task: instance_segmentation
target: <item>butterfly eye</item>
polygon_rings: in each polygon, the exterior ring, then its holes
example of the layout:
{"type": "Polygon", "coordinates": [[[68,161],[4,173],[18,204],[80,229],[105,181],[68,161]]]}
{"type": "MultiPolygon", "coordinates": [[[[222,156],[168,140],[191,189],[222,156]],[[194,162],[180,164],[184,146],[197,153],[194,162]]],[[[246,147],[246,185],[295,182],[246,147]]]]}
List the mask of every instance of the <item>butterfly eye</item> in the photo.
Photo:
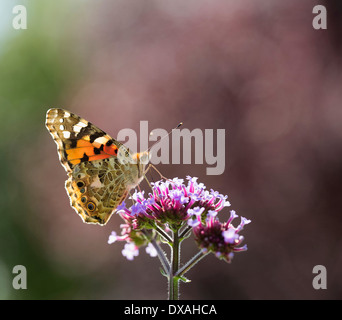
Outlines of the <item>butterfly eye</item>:
{"type": "Polygon", "coordinates": [[[89,211],[94,211],[96,206],[95,205],[93,202],[88,202],[87,207],[89,211]]]}
{"type": "Polygon", "coordinates": [[[85,192],[85,188],[83,188],[79,190],[81,191],[79,192],[84,193],[85,192]]]}
{"type": "Polygon", "coordinates": [[[84,203],[88,200],[87,199],[86,197],[82,197],[81,200],[82,203],[84,203]]]}

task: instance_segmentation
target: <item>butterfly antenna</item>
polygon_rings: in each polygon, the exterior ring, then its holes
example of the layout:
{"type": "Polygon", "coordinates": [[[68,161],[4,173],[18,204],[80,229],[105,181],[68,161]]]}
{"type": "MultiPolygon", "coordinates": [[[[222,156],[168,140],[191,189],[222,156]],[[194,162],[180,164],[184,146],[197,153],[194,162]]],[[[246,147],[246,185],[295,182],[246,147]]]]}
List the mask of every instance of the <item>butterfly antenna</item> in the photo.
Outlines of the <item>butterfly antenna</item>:
{"type": "MultiPolygon", "coordinates": [[[[159,140],[154,143],[151,147],[147,149],[147,152],[149,152],[153,146],[157,143],[161,141],[165,138],[169,136],[173,131],[173,130],[177,129],[184,124],[182,123],[184,122],[180,122],[177,126],[169,131],[168,134],[167,134],[164,136],[159,140]]],[[[150,134],[150,136],[153,135],[153,130],[150,134]]]]}

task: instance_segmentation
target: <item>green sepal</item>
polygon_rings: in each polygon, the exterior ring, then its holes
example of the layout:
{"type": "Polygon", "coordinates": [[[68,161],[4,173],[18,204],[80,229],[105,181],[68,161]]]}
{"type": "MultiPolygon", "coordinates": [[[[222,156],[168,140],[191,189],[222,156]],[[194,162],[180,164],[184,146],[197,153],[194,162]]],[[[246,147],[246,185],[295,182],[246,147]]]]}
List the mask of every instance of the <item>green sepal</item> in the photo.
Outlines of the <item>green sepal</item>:
{"type": "Polygon", "coordinates": [[[168,275],[162,267],[159,268],[162,275],[168,278],[168,275]]]}
{"type": "Polygon", "coordinates": [[[182,282],[187,283],[191,282],[191,280],[183,276],[179,277],[179,278],[182,282]]]}

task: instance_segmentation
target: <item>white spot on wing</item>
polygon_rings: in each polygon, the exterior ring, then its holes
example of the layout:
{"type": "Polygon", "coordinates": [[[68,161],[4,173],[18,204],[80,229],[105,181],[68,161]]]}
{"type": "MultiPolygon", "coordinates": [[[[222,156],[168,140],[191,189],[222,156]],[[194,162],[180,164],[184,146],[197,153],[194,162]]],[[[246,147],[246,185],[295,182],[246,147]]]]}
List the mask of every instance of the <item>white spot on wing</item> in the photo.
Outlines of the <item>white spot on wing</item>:
{"type": "Polygon", "coordinates": [[[80,121],[80,122],[75,125],[82,127],[86,127],[87,125],[87,124],[80,121]]]}
{"type": "Polygon", "coordinates": [[[81,129],[82,128],[76,125],[73,126],[73,131],[77,133],[79,133],[81,129]]]}
{"type": "Polygon", "coordinates": [[[105,144],[108,140],[108,139],[104,137],[100,137],[96,139],[95,138],[94,142],[102,144],[105,144]]]}
{"type": "Polygon", "coordinates": [[[78,133],[80,132],[82,128],[87,127],[87,123],[86,125],[85,123],[80,121],[81,122],[79,122],[73,126],[73,130],[78,133]]]}
{"type": "Polygon", "coordinates": [[[69,139],[70,137],[70,132],[68,131],[63,131],[63,136],[65,139],[69,139]]]}

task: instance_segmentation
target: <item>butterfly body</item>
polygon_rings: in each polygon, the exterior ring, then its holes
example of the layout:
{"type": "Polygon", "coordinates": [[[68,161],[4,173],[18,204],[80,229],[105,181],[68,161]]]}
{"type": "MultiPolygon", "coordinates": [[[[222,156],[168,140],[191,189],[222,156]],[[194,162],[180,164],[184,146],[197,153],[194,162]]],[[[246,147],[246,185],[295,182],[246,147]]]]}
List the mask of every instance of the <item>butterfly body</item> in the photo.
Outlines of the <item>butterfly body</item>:
{"type": "Polygon", "coordinates": [[[61,163],[69,175],[65,185],[70,200],[70,204],[81,217],[84,222],[103,225],[107,222],[117,207],[123,202],[130,190],[138,185],[143,178],[149,157],[148,152],[138,153],[133,153],[123,145],[89,122],[68,111],[53,108],[47,111],[46,126],[56,143],[59,156],[61,163]]]}

